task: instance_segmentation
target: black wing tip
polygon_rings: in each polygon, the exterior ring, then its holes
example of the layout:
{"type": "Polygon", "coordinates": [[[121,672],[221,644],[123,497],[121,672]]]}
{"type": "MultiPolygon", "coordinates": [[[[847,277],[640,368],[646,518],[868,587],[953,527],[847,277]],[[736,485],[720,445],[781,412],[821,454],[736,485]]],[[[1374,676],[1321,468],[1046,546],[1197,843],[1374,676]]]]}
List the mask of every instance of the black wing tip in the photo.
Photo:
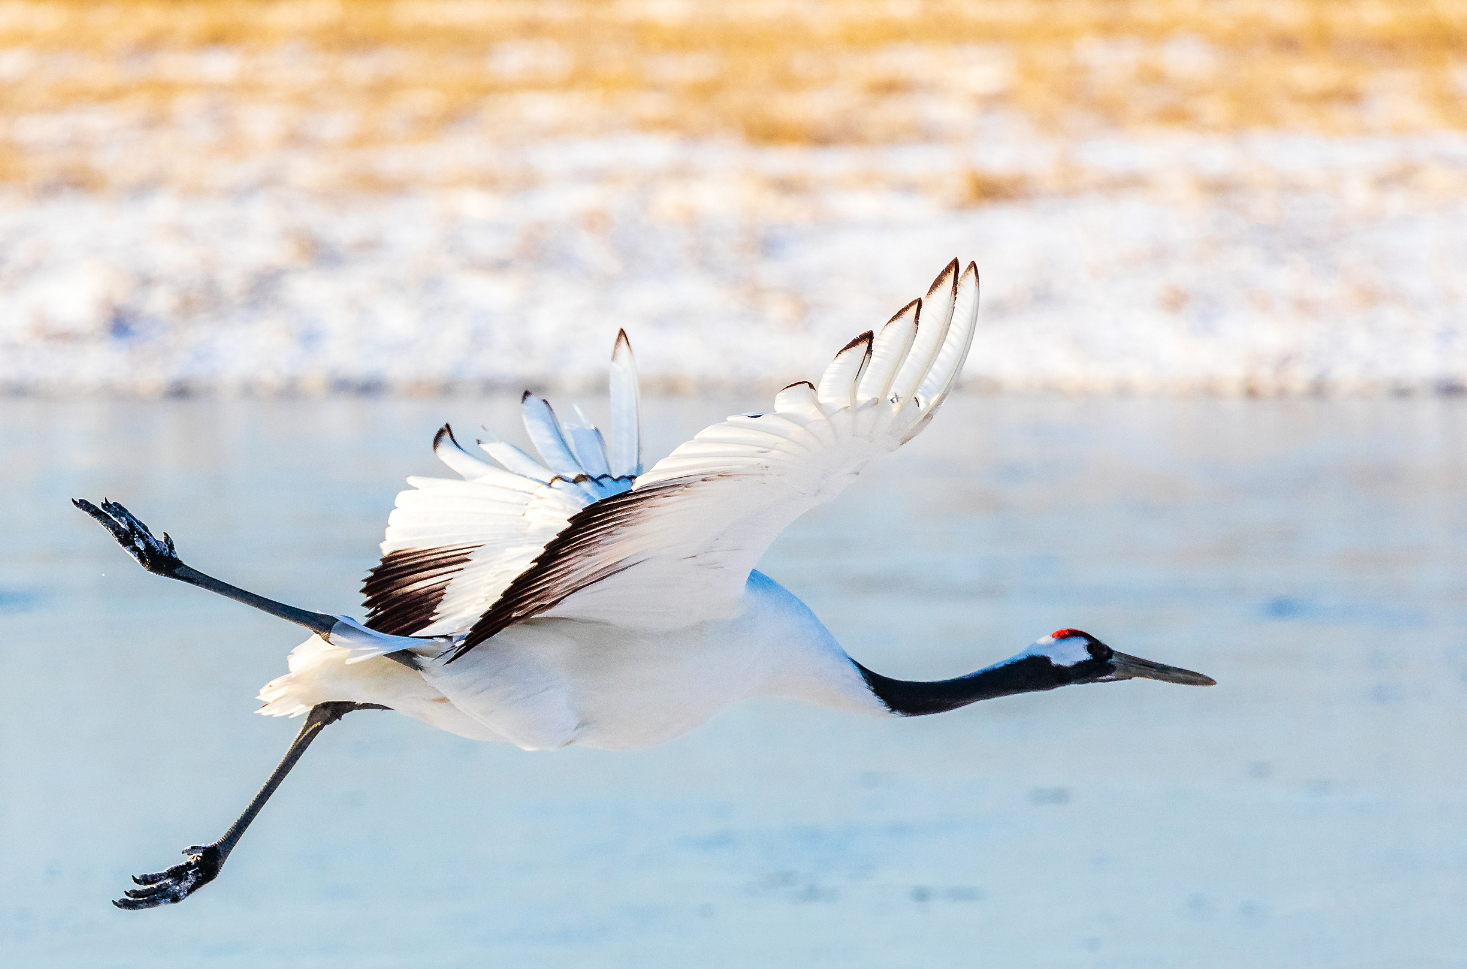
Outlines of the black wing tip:
{"type": "Polygon", "coordinates": [[[462,449],[452,431],[450,424],[446,422],[435,434],[432,446],[436,452],[445,437],[456,447],[462,449]]]}
{"type": "Polygon", "coordinates": [[[532,399],[537,400],[543,405],[554,419],[555,415],[554,409],[547,398],[541,397],[528,389],[522,393],[521,402],[522,406],[526,404],[532,399]]]}
{"type": "Polygon", "coordinates": [[[779,392],[780,393],[790,390],[798,386],[803,385],[809,387],[811,391],[817,391],[816,387],[810,380],[798,380],[782,388],[779,392]]]}
{"type": "Polygon", "coordinates": [[[935,278],[927,293],[929,299],[935,296],[944,286],[955,291],[960,269],[960,262],[955,256],[935,278]]]}
{"type": "Polygon", "coordinates": [[[619,328],[617,337],[614,343],[613,359],[624,345],[629,352],[631,349],[630,341],[625,328],[619,328]]]}
{"type": "Polygon", "coordinates": [[[923,304],[923,298],[916,298],[905,305],[890,318],[883,328],[895,324],[909,314],[910,311],[916,318],[914,322],[919,324],[920,320],[920,314],[923,304]]]}
{"type": "Polygon", "coordinates": [[[868,330],[854,338],[837,353],[837,357],[863,344],[865,345],[867,354],[869,354],[874,340],[874,331],[868,330]]]}

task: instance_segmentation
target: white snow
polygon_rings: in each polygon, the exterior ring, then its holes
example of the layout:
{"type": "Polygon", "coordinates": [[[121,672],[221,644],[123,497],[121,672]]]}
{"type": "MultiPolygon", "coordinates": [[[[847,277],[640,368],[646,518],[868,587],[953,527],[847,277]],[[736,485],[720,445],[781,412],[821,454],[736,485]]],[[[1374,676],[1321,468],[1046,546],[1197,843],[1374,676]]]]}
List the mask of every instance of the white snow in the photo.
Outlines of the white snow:
{"type": "Polygon", "coordinates": [[[201,188],[54,194],[0,193],[0,389],[34,393],[309,392],[374,388],[423,392],[458,386],[602,382],[616,329],[627,328],[649,383],[667,390],[808,378],[853,334],[884,322],[953,256],[977,260],[984,279],[982,324],[965,377],[970,389],[1251,393],[1455,391],[1467,384],[1467,137],[1331,138],[1283,134],[1106,136],[1075,144],[1001,125],[981,143],[877,148],[771,148],[634,135],[493,146],[466,135],[378,154],[382,171],[422,171],[422,189],[405,195],[359,192],[245,166],[201,188]],[[979,204],[963,198],[971,171],[1031,179],[1030,197],[979,204]],[[476,188],[449,175],[486,172],[476,188]]]}

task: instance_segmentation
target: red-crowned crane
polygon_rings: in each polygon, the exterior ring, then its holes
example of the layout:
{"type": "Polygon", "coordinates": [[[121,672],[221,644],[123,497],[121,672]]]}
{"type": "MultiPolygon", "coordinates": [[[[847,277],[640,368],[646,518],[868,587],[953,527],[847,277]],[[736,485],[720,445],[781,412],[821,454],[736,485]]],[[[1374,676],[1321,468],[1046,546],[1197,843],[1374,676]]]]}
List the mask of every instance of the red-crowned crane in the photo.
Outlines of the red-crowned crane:
{"type": "Polygon", "coordinates": [[[290,654],[288,673],[262,688],[263,715],[307,717],[282,761],[236,822],[217,842],[185,849],[185,863],[140,877],[117,906],[137,910],[180,901],[213,879],[255,816],[321,729],[357,709],[392,709],[461,736],[540,749],[579,745],[620,750],[655,744],[689,731],[732,703],[758,695],[776,695],[879,716],[926,715],[1005,695],[1141,677],[1182,684],[1212,685],[1207,676],[1118,653],[1086,632],[1060,628],[1009,659],[956,679],[914,683],[877,674],[851,659],[807,606],[754,567],[778,534],[801,513],[838,495],[867,462],[919,434],[953,388],[973,340],[978,304],[978,274],[953,260],[922,299],[912,301],[878,331],[862,333],[839,352],[817,385],[800,381],[781,390],[768,413],[737,415],[706,429],[644,472],[639,435],[639,392],[630,344],[620,332],[611,359],[611,442],[594,427],[560,422],[546,401],[525,393],[523,419],[540,461],[506,442],[479,443],[495,465],[463,449],[445,425],[434,439],[435,454],[463,479],[409,478],[388,521],[381,561],[364,582],[366,622],[294,608],[221,582],[182,563],[167,533],[161,541],[119,503],[78,501],[146,570],[222,594],[308,628],[312,636],[290,654]]]}

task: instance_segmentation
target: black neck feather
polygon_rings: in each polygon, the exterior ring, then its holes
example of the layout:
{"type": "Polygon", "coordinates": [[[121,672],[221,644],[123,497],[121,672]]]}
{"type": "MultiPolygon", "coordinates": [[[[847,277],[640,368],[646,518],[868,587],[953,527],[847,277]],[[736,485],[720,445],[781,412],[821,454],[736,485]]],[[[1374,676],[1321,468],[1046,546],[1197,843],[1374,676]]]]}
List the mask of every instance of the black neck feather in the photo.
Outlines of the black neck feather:
{"type": "Polygon", "coordinates": [[[999,666],[991,667],[959,678],[928,682],[897,680],[876,673],[859,664],[855,664],[873,693],[896,715],[915,716],[940,713],[983,700],[1009,695],[1050,690],[1074,683],[1093,681],[1106,673],[1108,664],[1101,660],[1090,660],[1070,666],[1058,666],[1045,656],[1027,656],[999,666]]]}

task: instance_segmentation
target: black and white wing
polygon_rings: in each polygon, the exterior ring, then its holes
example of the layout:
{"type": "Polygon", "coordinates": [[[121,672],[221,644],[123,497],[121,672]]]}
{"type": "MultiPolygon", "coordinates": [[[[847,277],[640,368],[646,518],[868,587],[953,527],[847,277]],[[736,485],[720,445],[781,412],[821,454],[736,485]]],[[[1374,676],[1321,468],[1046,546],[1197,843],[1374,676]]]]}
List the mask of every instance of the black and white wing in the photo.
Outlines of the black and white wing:
{"type": "Polygon", "coordinates": [[[955,259],[934,282],[926,297],[909,303],[877,333],[864,332],[839,352],[817,385],[800,381],[778,393],[772,413],[734,416],[701,432],[637,478],[634,487],[581,508],[512,581],[451,654],[450,661],[514,623],[536,617],[606,622],[630,629],[672,629],[737,613],[749,574],[777,535],[801,513],[838,495],[871,457],[893,450],[919,433],[954,386],[973,340],[978,304],[978,274],[972,263],[961,274],[955,259]]]}
{"type": "Polygon", "coordinates": [[[409,477],[411,488],[398,494],[381,547],[383,558],[364,582],[369,629],[398,636],[455,636],[464,634],[585,506],[629,490],[641,469],[638,383],[631,349],[624,330],[618,336],[612,359],[611,392],[612,438],[609,448],[600,431],[588,422],[562,425],[547,401],[526,392],[522,400],[524,424],[540,460],[504,442],[478,442],[498,466],[465,451],[446,424],[434,438],[434,453],[463,479],[409,477]]]}

